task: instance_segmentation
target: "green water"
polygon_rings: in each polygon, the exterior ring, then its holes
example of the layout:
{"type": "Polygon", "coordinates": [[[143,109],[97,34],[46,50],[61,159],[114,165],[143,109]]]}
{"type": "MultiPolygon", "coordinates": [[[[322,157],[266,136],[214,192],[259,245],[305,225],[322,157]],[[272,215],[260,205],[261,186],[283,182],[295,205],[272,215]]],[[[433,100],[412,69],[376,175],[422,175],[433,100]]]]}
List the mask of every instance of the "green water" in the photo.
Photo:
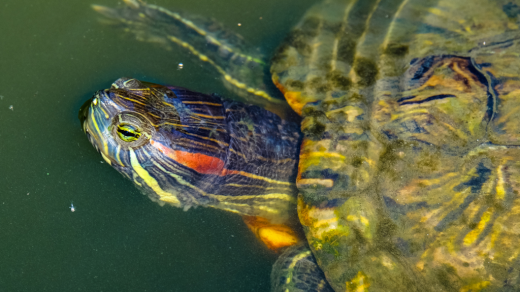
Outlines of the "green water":
{"type": "MultiPolygon", "coordinates": [[[[92,0],[70,1],[60,0],[38,1],[3,0],[0,5],[0,197],[0,291],[268,291],[271,266],[277,256],[263,247],[237,216],[219,211],[200,208],[186,212],[169,206],[161,207],[139,193],[132,184],[105,163],[84,136],[77,118],[77,110],[96,90],[107,88],[117,77],[126,76],[149,81],[172,84],[208,93],[227,93],[216,74],[191,61],[182,50],[167,51],[146,43],[138,43],[131,36],[123,37],[118,31],[97,22],[99,17],[89,8],[92,0]],[[74,213],[68,209],[72,200],[77,209],[74,213]],[[179,62],[184,63],[184,69],[176,70],[179,62]]],[[[268,0],[232,1],[213,0],[176,1],[158,0],[152,2],[172,10],[179,9],[215,18],[238,31],[253,45],[269,54],[314,0],[290,0],[282,1],[268,0]]],[[[95,3],[115,7],[119,1],[99,0],[95,3]]]]}

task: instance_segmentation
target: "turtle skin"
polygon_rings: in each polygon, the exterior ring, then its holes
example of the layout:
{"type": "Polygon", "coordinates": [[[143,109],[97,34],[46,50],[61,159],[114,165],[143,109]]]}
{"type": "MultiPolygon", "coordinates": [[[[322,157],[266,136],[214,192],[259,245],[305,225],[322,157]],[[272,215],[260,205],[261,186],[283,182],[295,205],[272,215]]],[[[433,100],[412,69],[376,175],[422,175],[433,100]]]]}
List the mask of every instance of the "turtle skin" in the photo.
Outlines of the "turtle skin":
{"type": "MultiPolygon", "coordinates": [[[[329,0],[318,3],[306,13],[271,59],[271,72],[273,81],[294,111],[301,115],[302,140],[296,182],[298,189],[298,215],[311,249],[326,278],[335,291],[515,291],[520,290],[518,259],[519,250],[518,163],[520,156],[518,145],[519,133],[518,62],[518,3],[510,1],[384,0],[375,1],[329,0]]],[[[192,28],[193,23],[169,24],[166,30],[153,22],[158,17],[153,7],[131,1],[134,11],[148,6],[145,25],[135,17],[98,9],[146,41],[164,39],[165,43],[179,45],[217,69],[230,89],[252,102],[276,101],[276,93],[270,92],[261,83],[261,74],[243,68],[266,65],[261,56],[249,57],[239,41],[223,43],[192,28]],[[239,68],[224,61],[240,59],[239,68]],[[196,34],[203,37],[199,44],[191,42],[196,34]]]]}

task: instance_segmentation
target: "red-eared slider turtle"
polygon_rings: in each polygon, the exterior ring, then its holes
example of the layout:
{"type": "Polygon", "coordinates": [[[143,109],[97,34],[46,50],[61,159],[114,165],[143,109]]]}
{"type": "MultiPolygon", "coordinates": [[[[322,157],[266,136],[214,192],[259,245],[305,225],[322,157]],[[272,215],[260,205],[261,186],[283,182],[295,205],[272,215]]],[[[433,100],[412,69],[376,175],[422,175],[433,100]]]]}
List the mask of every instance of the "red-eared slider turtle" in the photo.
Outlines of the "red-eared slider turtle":
{"type": "MultiPolygon", "coordinates": [[[[298,215],[313,254],[331,286],[337,291],[517,291],[520,287],[520,147],[520,77],[518,3],[507,0],[458,1],[454,0],[325,0],[309,10],[271,59],[272,79],[293,109],[302,116],[301,129],[303,134],[296,180],[298,191],[298,215]]],[[[237,189],[219,194],[221,176],[174,164],[176,157],[158,163],[149,152],[139,156],[136,152],[152,141],[159,125],[148,113],[162,119],[164,107],[181,116],[189,107],[182,103],[162,105],[169,94],[164,92],[154,97],[155,107],[129,96],[119,104],[132,103],[125,113],[129,116],[112,122],[113,113],[94,109],[105,103],[99,97],[94,99],[84,127],[90,132],[102,124],[105,130],[96,129],[91,140],[117,169],[117,157],[128,157],[120,163],[133,167],[129,177],[156,196],[170,193],[162,187],[185,173],[181,188],[208,193],[197,178],[213,175],[211,196],[189,197],[188,203],[202,202],[222,208],[217,202],[236,203],[251,211],[257,206],[290,211],[290,204],[279,204],[274,195],[259,199],[247,197],[254,187],[244,178],[243,193],[237,189]],[[102,137],[132,136],[136,129],[135,124],[121,133],[116,129],[126,121],[137,121],[143,134],[125,148],[102,137]]],[[[231,89],[250,100],[275,101],[274,96],[262,82],[262,57],[249,55],[243,42],[210,21],[194,20],[152,5],[127,0],[128,8],[118,10],[95,8],[143,40],[179,45],[217,69],[231,89]]],[[[251,114],[246,108],[214,113],[206,104],[193,111],[202,111],[208,119],[195,121],[197,128],[203,122],[209,134],[181,147],[192,155],[205,154],[213,166],[234,148],[221,142],[226,134],[240,145],[233,155],[242,156],[249,134],[234,136],[234,129],[225,133],[216,130],[227,128],[212,116],[225,120],[236,110],[244,118],[251,114]],[[206,145],[211,145],[222,152],[213,152],[206,145]]],[[[316,267],[299,270],[293,267],[299,258],[313,259],[303,246],[286,251],[275,267],[273,286],[283,289],[312,289],[302,281],[292,285],[301,272],[316,285],[319,278],[316,267]]],[[[265,124],[280,123],[279,130],[290,125],[267,113],[268,122],[253,114],[239,133],[262,133],[265,124]]],[[[258,162],[270,173],[278,170],[277,149],[258,162]]],[[[169,128],[182,134],[188,131],[181,119],[177,118],[169,128]]],[[[107,96],[125,88],[117,84],[97,96],[107,96]]],[[[124,92],[150,92],[147,86],[130,87],[124,92]]],[[[262,188],[271,184],[262,173],[262,188]]],[[[165,151],[155,150],[154,154],[166,156],[165,151]]],[[[203,97],[200,104],[209,102],[203,97]]]]}

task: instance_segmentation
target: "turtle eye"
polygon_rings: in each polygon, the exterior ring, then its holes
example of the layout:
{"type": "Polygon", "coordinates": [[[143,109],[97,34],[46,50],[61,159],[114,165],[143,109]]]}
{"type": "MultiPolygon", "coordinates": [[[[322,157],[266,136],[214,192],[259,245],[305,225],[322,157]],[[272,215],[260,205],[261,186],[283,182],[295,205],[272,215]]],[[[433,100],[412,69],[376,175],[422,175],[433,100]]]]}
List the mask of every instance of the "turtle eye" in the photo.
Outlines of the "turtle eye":
{"type": "Polygon", "coordinates": [[[123,112],[115,117],[113,117],[111,125],[107,129],[110,133],[112,140],[119,144],[119,145],[125,149],[129,147],[136,149],[147,144],[153,136],[155,132],[155,130],[147,118],[136,112],[123,112]]]}
{"type": "Polygon", "coordinates": [[[136,141],[140,138],[141,134],[141,130],[133,125],[127,124],[121,124],[117,126],[117,130],[116,130],[119,137],[119,138],[125,142],[131,142],[136,141]]]}

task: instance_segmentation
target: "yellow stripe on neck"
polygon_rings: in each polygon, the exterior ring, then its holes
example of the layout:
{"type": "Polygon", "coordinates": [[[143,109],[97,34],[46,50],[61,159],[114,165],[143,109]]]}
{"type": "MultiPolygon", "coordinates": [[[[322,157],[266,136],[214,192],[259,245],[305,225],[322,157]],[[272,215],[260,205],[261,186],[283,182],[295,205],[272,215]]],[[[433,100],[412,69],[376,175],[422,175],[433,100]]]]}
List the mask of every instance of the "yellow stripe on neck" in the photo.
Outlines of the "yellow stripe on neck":
{"type": "Polygon", "coordinates": [[[176,197],[169,193],[163,190],[155,179],[141,166],[133,149],[129,147],[129,152],[131,165],[133,169],[137,174],[138,176],[142,178],[145,183],[156,193],[160,196],[161,200],[172,204],[178,206],[176,207],[181,207],[181,203],[176,197]]]}

